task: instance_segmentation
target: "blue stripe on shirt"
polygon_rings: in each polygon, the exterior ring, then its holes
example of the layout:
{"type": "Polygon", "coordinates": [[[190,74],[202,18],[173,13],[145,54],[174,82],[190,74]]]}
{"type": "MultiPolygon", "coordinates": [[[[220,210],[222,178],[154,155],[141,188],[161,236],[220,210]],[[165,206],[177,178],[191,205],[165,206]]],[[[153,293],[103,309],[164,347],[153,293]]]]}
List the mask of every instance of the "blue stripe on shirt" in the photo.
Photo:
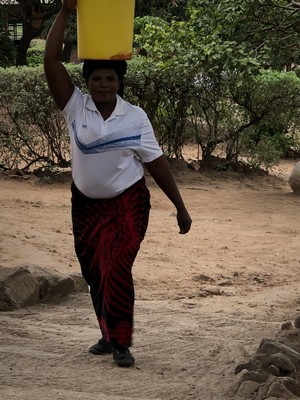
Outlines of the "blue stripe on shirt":
{"type": "Polygon", "coordinates": [[[74,120],[71,125],[73,129],[74,134],[75,142],[79,150],[85,154],[94,154],[102,152],[106,150],[110,150],[119,148],[123,148],[127,147],[132,148],[136,148],[140,147],[141,138],[141,134],[136,134],[131,136],[121,137],[125,132],[129,134],[129,131],[133,131],[137,132],[141,128],[142,124],[138,124],[132,128],[126,129],[116,132],[96,141],[87,146],[80,142],[78,135],[76,125],[74,120]],[[111,138],[112,136],[119,137],[112,140],[107,140],[108,136],[111,138]]]}

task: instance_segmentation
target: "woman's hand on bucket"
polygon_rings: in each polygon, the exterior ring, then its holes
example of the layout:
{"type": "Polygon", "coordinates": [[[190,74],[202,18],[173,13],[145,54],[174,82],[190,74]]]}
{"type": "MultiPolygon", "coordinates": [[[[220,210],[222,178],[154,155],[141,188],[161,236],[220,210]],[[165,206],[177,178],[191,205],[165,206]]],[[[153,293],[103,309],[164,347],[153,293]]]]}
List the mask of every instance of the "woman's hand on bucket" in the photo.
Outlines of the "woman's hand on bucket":
{"type": "Polygon", "coordinates": [[[62,0],[62,8],[63,8],[68,11],[71,11],[75,9],[77,5],[77,0],[62,0]]]}

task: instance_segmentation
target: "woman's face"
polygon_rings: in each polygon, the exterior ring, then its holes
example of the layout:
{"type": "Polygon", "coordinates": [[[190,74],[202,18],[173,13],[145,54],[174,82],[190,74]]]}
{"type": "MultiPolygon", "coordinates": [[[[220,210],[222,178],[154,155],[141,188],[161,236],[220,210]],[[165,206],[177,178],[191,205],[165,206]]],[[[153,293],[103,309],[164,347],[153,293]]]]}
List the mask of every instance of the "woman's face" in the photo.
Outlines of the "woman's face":
{"type": "Polygon", "coordinates": [[[88,80],[87,84],[89,92],[93,100],[97,104],[107,104],[115,102],[117,93],[120,87],[120,82],[117,74],[114,69],[104,69],[100,68],[102,69],[97,69],[93,71],[88,80]]]}

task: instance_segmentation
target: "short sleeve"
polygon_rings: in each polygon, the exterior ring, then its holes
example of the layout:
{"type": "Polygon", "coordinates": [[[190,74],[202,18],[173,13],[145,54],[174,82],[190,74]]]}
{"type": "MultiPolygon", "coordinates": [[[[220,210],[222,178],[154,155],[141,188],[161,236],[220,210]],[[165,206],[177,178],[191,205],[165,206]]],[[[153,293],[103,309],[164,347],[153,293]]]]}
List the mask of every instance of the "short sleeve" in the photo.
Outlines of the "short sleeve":
{"type": "Polygon", "coordinates": [[[160,147],[154,134],[153,128],[148,118],[146,118],[144,124],[142,131],[141,140],[141,145],[139,149],[137,151],[138,156],[143,163],[151,162],[162,155],[163,153],[162,149],[160,147]]]}
{"type": "Polygon", "coordinates": [[[67,122],[71,122],[75,119],[77,112],[83,108],[84,104],[84,94],[76,87],[75,87],[72,95],[62,112],[67,122]]]}

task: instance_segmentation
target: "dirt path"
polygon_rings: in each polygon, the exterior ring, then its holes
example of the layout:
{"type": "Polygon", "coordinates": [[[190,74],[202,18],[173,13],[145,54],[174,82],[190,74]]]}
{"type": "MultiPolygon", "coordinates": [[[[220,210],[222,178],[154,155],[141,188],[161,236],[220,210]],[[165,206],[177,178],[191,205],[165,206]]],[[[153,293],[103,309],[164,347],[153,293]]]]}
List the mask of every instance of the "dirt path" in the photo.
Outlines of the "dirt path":
{"type": "MultiPolygon", "coordinates": [[[[178,235],[174,211],[166,198],[149,179],[149,184],[152,195],[152,208],[149,229],[134,267],[136,294],[135,333],[133,351],[137,361],[135,368],[122,370],[113,364],[110,356],[99,357],[88,354],[86,349],[98,339],[98,330],[88,295],[77,295],[60,304],[38,306],[0,314],[0,398],[7,400],[72,400],[162,399],[223,400],[233,399],[232,389],[235,365],[250,359],[263,337],[273,338],[285,320],[292,320],[300,312],[299,279],[299,242],[300,226],[299,215],[300,197],[293,195],[286,182],[273,176],[241,177],[231,173],[201,174],[187,170],[176,173],[176,177],[193,219],[193,230],[186,236],[178,235]]],[[[79,267],[73,251],[73,239],[71,234],[69,182],[49,185],[15,181],[1,178],[0,183],[0,266],[14,266],[27,262],[61,271],[78,271],[79,267]]],[[[276,171],[284,177],[285,169],[276,171]]]]}

